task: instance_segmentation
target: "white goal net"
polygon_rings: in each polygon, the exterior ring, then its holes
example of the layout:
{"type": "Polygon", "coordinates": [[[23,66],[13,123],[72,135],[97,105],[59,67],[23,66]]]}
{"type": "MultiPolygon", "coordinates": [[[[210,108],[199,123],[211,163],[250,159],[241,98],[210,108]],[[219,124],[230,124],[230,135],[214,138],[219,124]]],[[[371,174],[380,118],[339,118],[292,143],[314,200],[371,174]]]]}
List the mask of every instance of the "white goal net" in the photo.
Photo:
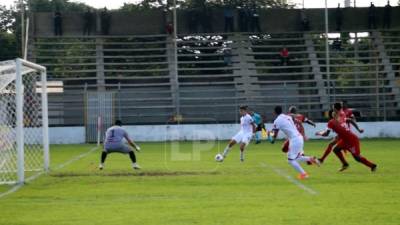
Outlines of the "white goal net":
{"type": "Polygon", "coordinates": [[[31,176],[41,170],[47,170],[49,166],[48,116],[47,113],[47,92],[46,69],[39,65],[20,59],[0,62],[0,184],[23,183],[27,177],[31,176]]]}

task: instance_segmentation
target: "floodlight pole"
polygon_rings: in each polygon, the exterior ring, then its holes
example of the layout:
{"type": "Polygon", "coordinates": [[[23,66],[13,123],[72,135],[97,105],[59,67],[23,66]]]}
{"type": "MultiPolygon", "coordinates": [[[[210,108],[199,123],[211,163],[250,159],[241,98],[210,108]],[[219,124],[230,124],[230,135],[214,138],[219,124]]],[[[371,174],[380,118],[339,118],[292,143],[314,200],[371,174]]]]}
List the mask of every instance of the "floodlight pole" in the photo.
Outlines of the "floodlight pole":
{"type": "Polygon", "coordinates": [[[24,46],[24,52],[23,59],[26,60],[27,60],[28,48],[29,31],[29,18],[27,18],[26,23],[25,35],[24,46]]]}
{"type": "Polygon", "coordinates": [[[325,41],[326,59],[326,77],[327,81],[328,99],[328,105],[331,105],[331,99],[330,101],[331,95],[330,97],[331,92],[330,75],[330,63],[329,44],[329,39],[328,35],[329,31],[329,22],[328,18],[329,14],[328,9],[328,5],[327,0],[325,0],[325,41]]]}
{"type": "Polygon", "coordinates": [[[23,2],[23,0],[19,0],[19,2],[21,13],[21,58],[24,58],[25,52],[24,47],[25,49],[25,39],[24,41],[25,35],[25,8],[23,2]]]}
{"type": "Polygon", "coordinates": [[[179,87],[178,70],[178,48],[177,41],[178,37],[177,30],[177,5],[176,0],[174,0],[173,3],[173,34],[174,54],[174,61],[175,73],[176,73],[174,77],[175,77],[175,85],[177,85],[178,87],[175,88],[176,92],[175,94],[176,96],[176,115],[180,115],[180,107],[179,87]]]}
{"type": "Polygon", "coordinates": [[[174,29],[173,31],[175,43],[176,43],[177,33],[177,9],[176,0],[174,0],[173,3],[173,19],[174,29]]]}

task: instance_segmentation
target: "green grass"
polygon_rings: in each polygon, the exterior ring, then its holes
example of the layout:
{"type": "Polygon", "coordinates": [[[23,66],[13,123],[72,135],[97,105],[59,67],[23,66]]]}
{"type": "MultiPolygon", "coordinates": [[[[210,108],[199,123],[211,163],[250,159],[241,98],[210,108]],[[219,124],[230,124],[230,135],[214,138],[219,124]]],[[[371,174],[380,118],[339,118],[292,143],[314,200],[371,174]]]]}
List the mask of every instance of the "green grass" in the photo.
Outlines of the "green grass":
{"type": "MultiPolygon", "coordinates": [[[[116,154],[110,155],[104,171],[97,170],[100,151],[96,151],[73,163],[42,176],[12,194],[0,199],[0,224],[58,225],[125,224],[155,225],[160,224],[218,224],[281,225],[285,224],[308,225],[398,225],[400,220],[400,175],[399,152],[400,140],[385,139],[387,140],[362,140],[362,154],[379,165],[377,173],[373,174],[365,167],[348,157],[351,166],[349,170],[343,173],[336,172],[340,165],[332,154],[321,168],[304,166],[311,176],[310,180],[300,182],[315,191],[316,195],[310,194],[274,171],[278,170],[293,177],[297,174],[286,164],[285,156],[280,151],[280,141],[274,145],[265,142],[259,145],[251,144],[248,149],[245,163],[239,163],[238,147],[234,148],[224,163],[218,164],[213,159],[218,147],[222,148],[227,142],[216,143],[215,147],[209,143],[141,143],[142,153],[137,154],[138,161],[143,168],[141,172],[131,171],[128,156],[116,154]],[[197,155],[191,153],[198,149],[213,148],[209,151],[203,150],[197,155]]],[[[92,145],[63,145],[51,147],[52,169],[74,157],[91,149],[92,145]]],[[[321,155],[328,141],[306,141],[306,153],[312,155],[321,155]]],[[[5,191],[9,186],[1,186],[0,191],[5,191]]]]}

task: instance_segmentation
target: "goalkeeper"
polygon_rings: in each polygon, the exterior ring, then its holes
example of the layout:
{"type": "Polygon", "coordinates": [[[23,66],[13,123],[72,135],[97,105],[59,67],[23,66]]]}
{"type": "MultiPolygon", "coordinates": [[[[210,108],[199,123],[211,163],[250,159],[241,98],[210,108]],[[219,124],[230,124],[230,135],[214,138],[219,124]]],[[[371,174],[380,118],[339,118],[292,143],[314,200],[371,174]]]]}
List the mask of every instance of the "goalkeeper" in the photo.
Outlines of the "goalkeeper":
{"type": "Polygon", "coordinates": [[[136,144],[129,138],[128,134],[125,129],[121,127],[123,123],[119,120],[115,121],[115,125],[107,129],[104,143],[104,147],[103,151],[101,155],[101,162],[98,169],[103,170],[106,158],[109,153],[117,153],[128,154],[132,162],[132,166],[134,169],[138,169],[142,168],[136,163],[136,157],[134,152],[130,146],[132,146],[136,151],[140,152],[140,147],[136,144]],[[129,146],[124,142],[124,138],[128,142],[129,146]]]}

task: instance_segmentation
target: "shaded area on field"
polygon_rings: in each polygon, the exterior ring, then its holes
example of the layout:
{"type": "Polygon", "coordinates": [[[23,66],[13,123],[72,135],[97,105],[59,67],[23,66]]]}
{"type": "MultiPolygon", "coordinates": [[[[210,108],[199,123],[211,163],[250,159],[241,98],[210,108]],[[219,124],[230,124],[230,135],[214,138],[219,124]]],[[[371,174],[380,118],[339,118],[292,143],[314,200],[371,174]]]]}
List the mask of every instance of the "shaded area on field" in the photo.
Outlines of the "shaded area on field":
{"type": "Polygon", "coordinates": [[[65,178],[66,177],[77,177],[98,176],[124,177],[135,176],[186,176],[207,175],[216,175],[219,173],[215,171],[214,172],[190,171],[154,171],[138,172],[114,171],[112,172],[99,172],[91,173],[93,172],[83,173],[70,172],[54,173],[50,174],[51,177],[65,178]]]}

